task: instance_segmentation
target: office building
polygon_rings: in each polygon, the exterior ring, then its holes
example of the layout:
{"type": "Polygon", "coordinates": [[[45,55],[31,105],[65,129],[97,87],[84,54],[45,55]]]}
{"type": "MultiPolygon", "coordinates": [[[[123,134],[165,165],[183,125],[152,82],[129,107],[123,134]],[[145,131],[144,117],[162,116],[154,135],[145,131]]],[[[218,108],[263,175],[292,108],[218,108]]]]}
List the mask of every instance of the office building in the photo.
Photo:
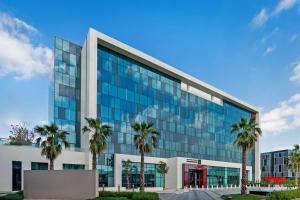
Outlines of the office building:
{"type": "MultiPolygon", "coordinates": [[[[130,125],[136,121],[142,121],[153,122],[155,127],[161,134],[156,149],[145,156],[145,187],[150,188],[162,188],[163,178],[156,169],[160,160],[166,162],[170,168],[165,180],[167,188],[181,188],[185,186],[198,187],[239,185],[241,177],[241,150],[233,145],[236,134],[231,134],[231,125],[239,121],[241,117],[259,119],[259,113],[258,109],[224,92],[142,52],[97,31],[90,28],[83,44],[78,45],[56,36],[54,44],[54,69],[52,85],[50,92],[50,104],[49,108],[50,120],[55,122],[61,129],[70,132],[68,139],[72,148],[66,152],[73,155],[74,162],[68,159],[68,163],[64,162],[65,153],[60,159],[59,165],[68,164],[84,166],[85,169],[91,169],[91,156],[89,152],[89,135],[81,132],[86,117],[100,118],[103,123],[111,125],[113,133],[105,152],[99,156],[97,165],[100,175],[99,184],[108,187],[124,187],[127,183],[122,168],[122,162],[128,159],[132,161],[133,172],[130,176],[130,184],[139,185],[140,158],[139,152],[135,147],[133,140],[134,133],[130,125]]],[[[257,141],[254,149],[248,152],[247,171],[249,180],[260,180],[259,146],[257,141]]],[[[12,157],[9,162],[19,161],[12,157]]],[[[57,166],[61,170],[64,166],[57,166]]]]}

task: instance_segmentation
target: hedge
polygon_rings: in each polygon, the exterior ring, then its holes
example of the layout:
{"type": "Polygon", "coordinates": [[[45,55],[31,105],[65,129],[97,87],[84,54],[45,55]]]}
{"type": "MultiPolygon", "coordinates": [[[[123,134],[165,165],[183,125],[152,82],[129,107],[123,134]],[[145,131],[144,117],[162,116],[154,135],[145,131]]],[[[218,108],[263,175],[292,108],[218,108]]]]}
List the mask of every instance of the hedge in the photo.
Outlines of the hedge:
{"type": "Polygon", "coordinates": [[[0,200],[22,200],[23,198],[23,192],[21,191],[19,192],[13,193],[5,195],[6,196],[2,196],[1,195],[0,200]]]}
{"type": "Polygon", "coordinates": [[[153,192],[114,192],[106,191],[103,191],[99,192],[99,197],[94,199],[97,200],[126,200],[120,198],[124,198],[132,200],[159,200],[159,196],[157,193],[153,192]]]}
{"type": "Polygon", "coordinates": [[[296,190],[279,191],[274,191],[268,194],[267,193],[266,200],[290,200],[295,199],[300,197],[300,189],[296,189],[296,190]]]}
{"type": "Polygon", "coordinates": [[[151,192],[136,192],[138,193],[134,193],[132,199],[133,200],[159,200],[159,195],[157,193],[151,192]]]}
{"type": "Polygon", "coordinates": [[[95,198],[95,200],[128,200],[128,198],[126,197],[97,197],[99,198],[95,198]]]}
{"type": "Polygon", "coordinates": [[[132,192],[118,192],[104,191],[100,191],[99,193],[99,197],[127,197],[128,199],[132,199],[132,197],[134,193],[132,192]]]}

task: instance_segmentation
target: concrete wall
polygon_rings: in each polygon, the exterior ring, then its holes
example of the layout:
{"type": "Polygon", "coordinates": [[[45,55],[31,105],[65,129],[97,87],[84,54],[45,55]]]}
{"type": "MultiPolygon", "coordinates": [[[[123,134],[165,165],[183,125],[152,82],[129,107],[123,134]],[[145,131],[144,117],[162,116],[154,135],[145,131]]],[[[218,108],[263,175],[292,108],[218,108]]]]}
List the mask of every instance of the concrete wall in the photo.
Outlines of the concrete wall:
{"type": "Polygon", "coordinates": [[[24,198],[29,199],[85,199],[92,198],[98,196],[98,172],[95,170],[58,170],[53,171],[43,170],[37,170],[29,171],[25,170],[24,173],[24,198]]]}
{"type": "MultiPolygon", "coordinates": [[[[22,170],[31,170],[31,162],[43,162],[48,163],[49,167],[49,161],[45,157],[40,156],[41,149],[27,146],[0,145],[0,192],[6,192],[12,190],[12,161],[22,161],[22,170]]],[[[67,151],[63,151],[54,162],[54,170],[61,170],[64,164],[85,164],[85,157],[83,152],[67,151]]],[[[23,176],[21,180],[24,180],[23,176]]]]}
{"type": "MultiPolygon", "coordinates": [[[[89,31],[83,46],[81,53],[81,128],[86,125],[85,117],[92,118],[97,118],[97,39],[94,35],[94,32],[89,31]]],[[[81,146],[85,151],[86,156],[85,159],[86,169],[92,169],[92,156],[89,150],[89,141],[92,134],[86,133],[81,133],[81,146]]]]}

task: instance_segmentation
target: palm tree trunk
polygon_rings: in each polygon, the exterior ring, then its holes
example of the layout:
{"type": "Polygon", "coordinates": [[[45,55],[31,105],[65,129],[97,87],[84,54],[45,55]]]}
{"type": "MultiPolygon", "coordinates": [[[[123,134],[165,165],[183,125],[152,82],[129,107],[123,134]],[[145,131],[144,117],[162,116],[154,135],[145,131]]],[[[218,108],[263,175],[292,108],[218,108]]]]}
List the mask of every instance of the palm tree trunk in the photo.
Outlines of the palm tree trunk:
{"type": "Polygon", "coordinates": [[[93,153],[92,156],[92,169],[95,170],[96,170],[96,160],[97,158],[95,153],[93,153]]]}
{"type": "Polygon", "coordinates": [[[163,190],[165,190],[165,174],[163,174],[163,190]]]}
{"type": "Polygon", "coordinates": [[[140,192],[144,192],[144,149],[141,149],[141,166],[140,181],[140,192]]]}
{"type": "Polygon", "coordinates": [[[298,189],[298,171],[296,171],[295,174],[295,185],[298,189]]]}
{"type": "Polygon", "coordinates": [[[243,145],[242,150],[242,176],[241,183],[242,181],[241,192],[242,196],[244,194],[246,194],[247,186],[247,180],[246,167],[246,163],[247,159],[246,156],[247,150],[247,146],[245,145],[243,145]]]}
{"type": "Polygon", "coordinates": [[[131,188],[130,187],[129,176],[127,174],[127,189],[131,188]]]}
{"type": "Polygon", "coordinates": [[[50,159],[50,170],[54,170],[54,160],[52,159],[50,159]]]}

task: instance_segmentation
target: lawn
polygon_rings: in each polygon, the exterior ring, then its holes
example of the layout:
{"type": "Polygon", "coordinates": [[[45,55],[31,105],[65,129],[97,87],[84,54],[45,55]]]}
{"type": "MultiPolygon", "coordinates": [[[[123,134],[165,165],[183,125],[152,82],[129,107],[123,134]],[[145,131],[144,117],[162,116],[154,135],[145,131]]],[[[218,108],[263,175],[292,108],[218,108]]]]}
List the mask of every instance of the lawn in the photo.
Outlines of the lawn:
{"type": "Polygon", "coordinates": [[[16,193],[8,194],[4,196],[2,196],[1,195],[0,200],[22,200],[23,198],[23,192],[18,192],[16,193]]]}
{"type": "Polygon", "coordinates": [[[248,194],[244,195],[238,194],[233,194],[229,195],[225,195],[224,194],[223,199],[240,200],[261,200],[266,199],[266,196],[260,195],[248,194]]]}

